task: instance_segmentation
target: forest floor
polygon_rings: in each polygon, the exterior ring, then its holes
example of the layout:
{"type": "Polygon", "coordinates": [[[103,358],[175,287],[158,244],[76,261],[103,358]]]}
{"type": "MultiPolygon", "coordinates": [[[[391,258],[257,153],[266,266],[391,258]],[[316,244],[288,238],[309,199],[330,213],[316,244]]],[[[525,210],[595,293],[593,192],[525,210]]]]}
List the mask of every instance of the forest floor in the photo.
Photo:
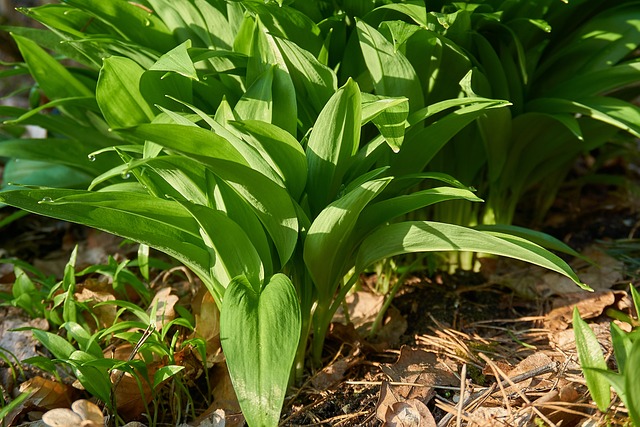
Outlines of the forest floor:
{"type": "MultiPolygon", "coordinates": [[[[606,415],[598,411],[589,396],[577,358],[571,320],[574,306],[595,331],[612,368],[614,364],[609,333],[611,309],[633,315],[627,287],[640,275],[640,240],[636,239],[640,218],[636,197],[621,188],[593,185],[562,192],[542,229],[563,240],[595,263],[591,264],[580,259],[568,260],[584,281],[596,290],[589,294],[554,273],[514,261],[486,258],[478,272],[418,273],[409,278],[394,299],[379,334],[369,339],[369,330],[385,298],[374,291],[380,278],[373,274],[363,278],[361,286],[348,300],[349,324],[340,312],[330,330],[325,350],[324,369],[313,372],[307,371],[302,383],[293,387],[286,399],[281,426],[525,426],[530,425],[571,426],[630,425],[625,409],[615,395],[606,415]]],[[[155,425],[238,426],[243,424],[214,332],[198,325],[198,320],[214,315],[213,302],[199,289],[199,281],[179,267],[168,271],[156,269],[149,286],[166,305],[181,305],[196,315],[196,333],[204,337],[211,352],[206,363],[189,351],[176,352],[175,363],[185,366],[183,378],[189,398],[176,403],[179,392],[167,386],[154,392],[155,425]]],[[[51,330],[45,319],[31,318],[21,309],[0,305],[0,388],[6,403],[24,389],[32,395],[5,418],[7,425],[42,426],[42,413],[55,407],[69,407],[72,401],[86,396],[69,377],[52,375],[33,366],[14,362],[36,356],[52,357],[28,331],[11,331],[24,326],[51,330]]],[[[0,258],[17,258],[31,264],[43,273],[61,278],[72,249],[79,245],[76,272],[89,265],[108,264],[109,255],[117,260],[134,259],[137,247],[98,231],[29,215],[0,231],[0,258]]],[[[94,273],[77,277],[76,298],[112,298],[94,273]]],[[[131,407],[120,408],[126,421],[136,419],[146,425],[153,424],[141,416],[146,404],[119,385],[114,392],[131,407]]],[[[10,296],[15,279],[12,263],[0,264],[0,292],[10,296]]],[[[110,354],[131,354],[131,344],[111,345],[110,354]]],[[[182,330],[179,341],[194,337],[182,330]]],[[[1,210],[0,220],[10,212],[1,210]]]]}

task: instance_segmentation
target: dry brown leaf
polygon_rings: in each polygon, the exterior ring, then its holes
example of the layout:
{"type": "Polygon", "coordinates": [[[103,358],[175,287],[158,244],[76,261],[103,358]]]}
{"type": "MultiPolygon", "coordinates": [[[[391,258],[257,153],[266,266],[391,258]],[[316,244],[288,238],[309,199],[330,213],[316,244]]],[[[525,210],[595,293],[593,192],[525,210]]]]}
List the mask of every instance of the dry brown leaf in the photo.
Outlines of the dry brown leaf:
{"type": "Polygon", "coordinates": [[[601,291],[593,293],[579,292],[563,294],[562,297],[554,299],[552,310],[545,316],[544,323],[545,328],[553,331],[564,330],[572,323],[573,309],[577,307],[583,319],[588,319],[595,318],[601,315],[607,308],[612,306],[618,300],[625,296],[627,292],[621,291],[601,291]]]}
{"type": "Polygon", "coordinates": [[[81,292],[76,292],[74,295],[77,301],[85,303],[90,310],[92,314],[86,313],[87,320],[93,323],[94,315],[99,323],[98,328],[106,328],[112,326],[116,318],[117,308],[115,305],[111,304],[100,305],[96,307],[97,304],[107,301],[113,301],[117,298],[111,293],[93,290],[86,286],[81,286],[81,292]]]}
{"type": "Polygon", "coordinates": [[[433,386],[454,386],[459,384],[459,380],[442,362],[438,361],[436,354],[420,349],[413,349],[407,346],[403,346],[398,361],[391,365],[381,365],[381,370],[394,382],[413,384],[418,384],[421,386],[404,385],[394,386],[394,390],[397,395],[405,399],[410,399],[415,398],[427,404],[434,394],[433,386]]]}
{"type": "MultiPolygon", "coordinates": [[[[349,318],[355,329],[363,335],[369,330],[381,308],[384,302],[384,296],[374,294],[370,292],[363,291],[359,291],[349,295],[345,299],[348,309],[349,318]]],[[[345,323],[344,308],[340,307],[333,319],[334,322],[341,323],[345,323]]]]}
{"type": "Polygon", "coordinates": [[[397,402],[388,407],[385,416],[383,427],[436,427],[436,423],[432,415],[426,405],[420,401],[415,399],[411,399],[404,402],[397,402]]]}
{"type": "Polygon", "coordinates": [[[395,403],[402,401],[403,400],[394,393],[393,389],[387,381],[383,381],[381,387],[376,408],[376,416],[379,420],[384,421],[386,416],[387,410],[390,407],[395,403]]]}
{"type": "MultiPolygon", "coordinates": [[[[537,352],[530,355],[518,363],[508,374],[509,378],[513,378],[519,375],[531,372],[542,367],[553,363],[553,360],[546,354],[542,352],[537,352]]],[[[553,382],[550,378],[552,373],[545,373],[520,382],[517,385],[519,389],[525,389],[530,387],[541,388],[541,387],[550,388],[553,386],[553,382]]],[[[507,393],[511,393],[514,389],[510,386],[505,389],[507,393]]]]}
{"type": "Polygon", "coordinates": [[[114,391],[114,396],[118,413],[122,417],[127,420],[138,418],[142,413],[146,411],[147,406],[153,398],[153,392],[151,388],[151,382],[155,373],[163,364],[155,363],[147,366],[149,378],[144,378],[139,372],[136,377],[129,373],[123,373],[117,370],[112,371],[110,376],[113,384],[117,384],[114,391]]]}
{"type": "Polygon", "coordinates": [[[29,330],[17,331],[12,329],[27,327],[32,327],[45,330],[49,329],[48,322],[44,319],[37,319],[25,320],[18,316],[11,318],[5,317],[0,323],[0,347],[5,351],[14,355],[19,360],[24,360],[28,358],[38,356],[36,348],[40,344],[29,330]]]}
{"type": "MultiPolygon", "coordinates": [[[[203,339],[205,343],[207,356],[206,365],[208,369],[215,364],[224,360],[220,340],[220,313],[217,305],[211,293],[203,286],[200,291],[194,298],[192,306],[195,316],[195,328],[192,337],[203,339]]],[[[200,360],[201,356],[199,352],[194,349],[195,356],[200,360]]]]}
{"type": "Polygon", "coordinates": [[[172,288],[166,287],[159,290],[154,296],[150,304],[150,308],[148,310],[149,315],[154,307],[155,309],[155,324],[156,330],[160,331],[163,327],[174,319],[176,315],[174,308],[179,299],[178,296],[171,294],[172,288]]]}
{"type": "Polygon", "coordinates": [[[223,362],[214,367],[210,375],[210,382],[214,399],[210,407],[194,421],[192,425],[199,426],[208,426],[207,422],[211,423],[221,412],[224,416],[224,427],[240,427],[244,425],[244,417],[242,416],[240,407],[225,363],[223,362]]]}
{"type": "Polygon", "coordinates": [[[7,415],[3,421],[8,425],[12,425],[19,416],[32,410],[49,410],[64,407],[68,407],[75,398],[75,391],[72,387],[37,376],[21,384],[19,388],[20,392],[27,392],[31,394],[24,402],[7,415]]]}
{"type": "Polygon", "coordinates": [[[362,357],[358,357],[353,354],[339,359],[324,368],[314,376],[311,380],[312,385],[317,389],[322,390],[327,390],[334,386],[343,380],[348,369],[361,362],[362,357]]]}
{"type": "Polygon", "coordinates": [[[104,424],[104,418],[99,407],[87,400],[77,400],[72,404],[71,409],[63,408],[59,408],[51,410],[45,413],[42,418],[45,424],[51,427],[102,427],[104,424]]]}
{"type": "MultiPolygon", "coordinates": [[[[614,285],[620,282],[623,278],[624,267],[622,262],[608,255],[596,246],[589,246],[581,253],[586,257],[590,259],[595,264],[591,264],[581,259],[577,259],[570,263],[582,281],[597,291],[609,290],[614,285]]],[[[549,272],[546,272],[542,277],[540,292],[545,295],[556,294],[561,295],[569,293],[574,293],[577,291],[575,283],[570,279],[564,276],[549,272]]]]}
{"type": "Polygon", "coordinates": [[[406,318],[401,314],[399,310],[392,306],[387,311],[384,325],[380,329],[376,337],[376,341],[385,343],[390,346],[395,346],[400,343],[401,338],[408,328],[408,324],[406,318]]]}

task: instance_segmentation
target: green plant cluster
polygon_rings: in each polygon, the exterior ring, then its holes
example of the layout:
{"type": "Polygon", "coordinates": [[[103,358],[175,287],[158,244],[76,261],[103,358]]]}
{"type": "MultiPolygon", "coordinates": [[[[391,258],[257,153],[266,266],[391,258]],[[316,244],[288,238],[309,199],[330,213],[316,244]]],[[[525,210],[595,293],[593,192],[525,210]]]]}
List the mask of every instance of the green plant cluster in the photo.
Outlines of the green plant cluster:
{"type": "MultiPolygon", "coordinates": [[[[611,403],[611,393],[609,389],[613,388],[628,411],[633,425],[640,425],[640,386],[638,380],[640,365],[640,323],[637,317],[632,318],[625,314],[617,311],[608,313],[611,317],[617,318],[628,325],[632,332],[626,332],[614,322],[610,322],[610,332],[617,371],[609,369],[605,360],[601,346],[595,333],[581,317],[576,307],[573,313],[573,324],[577,350],[580,362],[590,394],[598,407],[602,412],[606,412],[611,403]]],[[[640,313],[640,294],[635,287],[631,284],[630,291],[636,316],[640,313]]]]}
{"type": "Polygon", "coordinates": [[[276,426],[292,370],[299,379],[307,354],[319,365],[325,336],[333,315],[364,270],[382,259],[415,252],[470,251],[516,258],[557,271],[587,289],[564,261],[544,248],[576,253],[550,236],[510,225],[516,204],[525,191],[538,184],[546,201],[553,195],[553,187],[580,153],[604,143],[622,129],[640,137],[638,111],[623,90],[636,80],[638,63],[631,56],[640,40],[636,3],[624,0],[613,7],[602,1],[562,1],[406,2],[344,1],[340,2],[188,0],[67,0],[21,11],[45,25],[48,29],[8,28],[25,60],[1,75],[30,74],[34,80],[31,109],[0,106],[6,126],[38,125],[49,132],[45,139],[6,139],[0,142],[0,156],[63,168],[73,175],[54,173],[39,182],[20,182],[7,166],[4,183],[33,184],[0,192],[0,202],[29,211],[98,228],[148,245],[175,257],[198,275],[221,308],[221,338],[231,377],[245,417],[250,426],[276,426]],[[430,220],[409,220],[407,214],[433,209],[430,220]],[[484,206],[471,184],[489,197],[484,206]],[[72,183],[57,180],[73,176],[72,183]]]}

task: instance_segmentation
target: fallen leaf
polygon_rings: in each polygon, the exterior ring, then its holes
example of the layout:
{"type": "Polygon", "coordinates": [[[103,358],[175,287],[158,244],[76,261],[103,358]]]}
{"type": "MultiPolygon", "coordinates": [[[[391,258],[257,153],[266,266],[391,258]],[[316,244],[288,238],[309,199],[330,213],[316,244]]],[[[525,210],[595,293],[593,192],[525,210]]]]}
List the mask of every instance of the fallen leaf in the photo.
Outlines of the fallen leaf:
{"type": "MultiPolygon", "coordinates": [[[[206,352],[206,367],[209,368],[218,363],[224,360],[220,340],[220,313],[217,305],[211,293],[203,286],[193,300],[192,306],[195,317],[195,328],[191,338],[200,338],[205,342],[206,352]]],[[[194,353],[198,361],[202,359],[201,353],[194,349],[194,353]]]]}
{"type": "Polygon", "coordinates": [[[114,295],[110,293],[91,290],[89,287],[83,286],[78,286],[82,290],[73,294],[78,302],[85,303],[91,313],[85,312],[87,321],[91,322],[90,324],[95,323],[94,318],[98,320],[99,323],[98,328],[106,328],[112,326],[116,318],[117,309],[116,305],[108,304],[96,306],[99,303],[107,301],[113,301],[116,299],[114,295]]]}
{"type": "Polygon", "coordinates": [[[561,298],[554,298],[553,307],[549,313],[545,316],[544,323],[545,328],[551,331],[554,331],[566,329],[572,322],[573,308],[577,307],[583,319],[589,319],[598,317],[609,307],[613,306],[616,301],[621,299],[626,295],[626,291],[599,291],[594,293],[578,292],[563,294],[561,298]]]}
{"type": "Polygon", "coordinates": [[[51,427],[102,427],[104,424],[104,418],[102,412],[98,406],[87,400],[77,400],[71,405],[71,409],[63,408],[59,408],[51,410],[45,413],[42,418],[45,424],[51,427]]]}
{"type": "Polygon", "coordinates": [[[334,386],[344,379],[347,370],[361,362],[363,358],[352,354],[351,355],[343,357],[337,360],[324,368],[314,376],[311,380],[312,385],[317,389],[322,390],[327,390],[334,386]]]}
{"type": "Polygon", "coordinates": [[[178,296],[171,294],[172,288],[166,287],[159,290],[154,296],[150,304],[150,308],[148,309],[149,315],[155,308],[155,322],[156,330],[160,331],[167,324],[175,318],[176,314],[174,308],[179,299],[178,296]]]}
{"type": "Polygon", "coordinates": [[[388,407],[386,412],[383,427],[436,427],[436,423],[434,419],[426,405],[420,401],[415,399],[411,399],[404,402],[397,402],[388,407]]]}
{"type": "Polygon", "coordinates": [[[49,410],[59,408],[69,407],[74,399],[76,394],[75,390],[71,387],[61,383],[49,380],[39,376],[37,376],[21,384],[19,388],[20,392],[30,393],[29,397],[20,405],[8,414],[3,421],[8,425],[12,425],[14,421],[22,414],[35,410],[49,410]]]}
{"type": "Polygon", "coordinates": [[[403,346],[398,361],[393,364],[380,365],[381,370],[394,382],[413,384],[419,384],[418,386],[408,385],[402,385],[394,386],[394,390],[397,395],[405,399],[417,399],[426,404],[430,401],[434,394],[433,386],[454,386],[459,385],[459,381],[456,377],[442,362],[438,361],[436,354],[420,349],[413,349],[407,346],[403,346]]]}
{"type": "Polygon", "coordinates": [[[376,341],[385,343],[389,346],[395,346],[399,343],[401,338],[408,328],[408,324],[406,318],[401,314],[399,310],[392,306],[390,306],[386,314],[385,322],[376,335],[376,341]]]}
{"type": "MultiPolygon", "coordinates": [[[[380,311],[384,302],[384,296],[374,294],[370,292],[363,291],[359,291],[352,294],[347,295],[345,302],[348,308],[349,319],[357,331],[364,336],[368,332],[376,317],[380,311]]],[[[334,317],[333,321],[339,323],[346,323],[346,318],[342,307],[339,308],[334,317]]]]}
{"type": "Polygon", "coordinates": [[[193,423],[194,426],[208,427],[211,424],[207,424],[219,419],[221,413],[224,417],[224,422],[222,425],[226,427],[240,427],[244,425],[244,417],[242,416],[240,406],[231,381],[225,362],[215,365],[212,370],[209,377],[212,390],[213,401],[207,410],[198,417],[193,423]]]}

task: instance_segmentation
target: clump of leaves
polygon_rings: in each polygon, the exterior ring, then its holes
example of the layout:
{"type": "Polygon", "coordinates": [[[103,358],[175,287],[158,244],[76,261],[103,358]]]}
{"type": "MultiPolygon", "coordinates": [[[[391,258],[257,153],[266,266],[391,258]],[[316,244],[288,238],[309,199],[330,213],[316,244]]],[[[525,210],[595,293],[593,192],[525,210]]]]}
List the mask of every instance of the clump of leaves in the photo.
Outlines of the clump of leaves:
{"type": "MultiPolygon", "coordinates": [[[[174,256],[195,272],[216,300],[221,312],[220,335],[231,378],[249,426],[276,426],[292,369],[300,376],[304,366],[308,338],[312,337],[310,355],[314,364],[321,363],[324,338],[334,314],[363,271],[380,260],[408,252],[473,251],[511,257],[549,268],[585,287],[565,262],[542,247],[548,246],[571,252],[566,246],[544,235],[520,229],[490,228],[479,230],[443,222],[402,220],[407,213],[454,200],[481,202],[472,189],[447,174],[423,171],[451,138],[483,115],[507,107],[507,102],[474,96],[431,103],[402,94],[368,93],[349,77],[338,87],[338,76],[327,65],[327,54],[318,25],[295,9],[257,1],[147,1],[143,8],[125,1],[71,1],[28,10],[30,15],[53,27],[71,57],[91,66],[85,73],[60,64],[41,47],[52,47],[42,32],[13,31],[33,77],[62,114],[52,122],[78,143],[95,134],[98,139],[74,154],[74,163],[93,165],[104,156],[105,160],[86,190],[37,187],[0,192],[0,201],[29,211],[91,226],[143,243],[174,256]]],[[[370,27],[358,21],[358,31],[366,38],[369,54],[385,42],[385,65],[400,60],[400,74],[376,70],[376,84],[403,83],[408,64],[370,27]]],[[[52,117],[41,108],[24,113],[15,120],[44,122],[52,117]]],[[[59,356],[68,357],[74,353],[67,347],[59,356]]],[[[404,89],[411,96],[412,79],[404,89]]]]}
{"type": "MultiPolygon", "coordinates": [[[[589,391],[599,410],[606,413],[611,402],[610,387],[614,389],[627,409],[632,422],[637,426],[640,422],[640,389],[638,383],[638,378],[640,366],[640,339],[638,318],[633,318],[619,313],[616,317],[625,319],[631,328],[631,332],[626,332],[614,322],[609,323],[617,371],[608,369],[600,344],[594,332],[580,316],[578,310],[574,308],[573,323],[576,343],[579,359],[589,391]]],[[[629,285],[636,316],[640,311],[640,295],[633,285],[629,285]]]]}

